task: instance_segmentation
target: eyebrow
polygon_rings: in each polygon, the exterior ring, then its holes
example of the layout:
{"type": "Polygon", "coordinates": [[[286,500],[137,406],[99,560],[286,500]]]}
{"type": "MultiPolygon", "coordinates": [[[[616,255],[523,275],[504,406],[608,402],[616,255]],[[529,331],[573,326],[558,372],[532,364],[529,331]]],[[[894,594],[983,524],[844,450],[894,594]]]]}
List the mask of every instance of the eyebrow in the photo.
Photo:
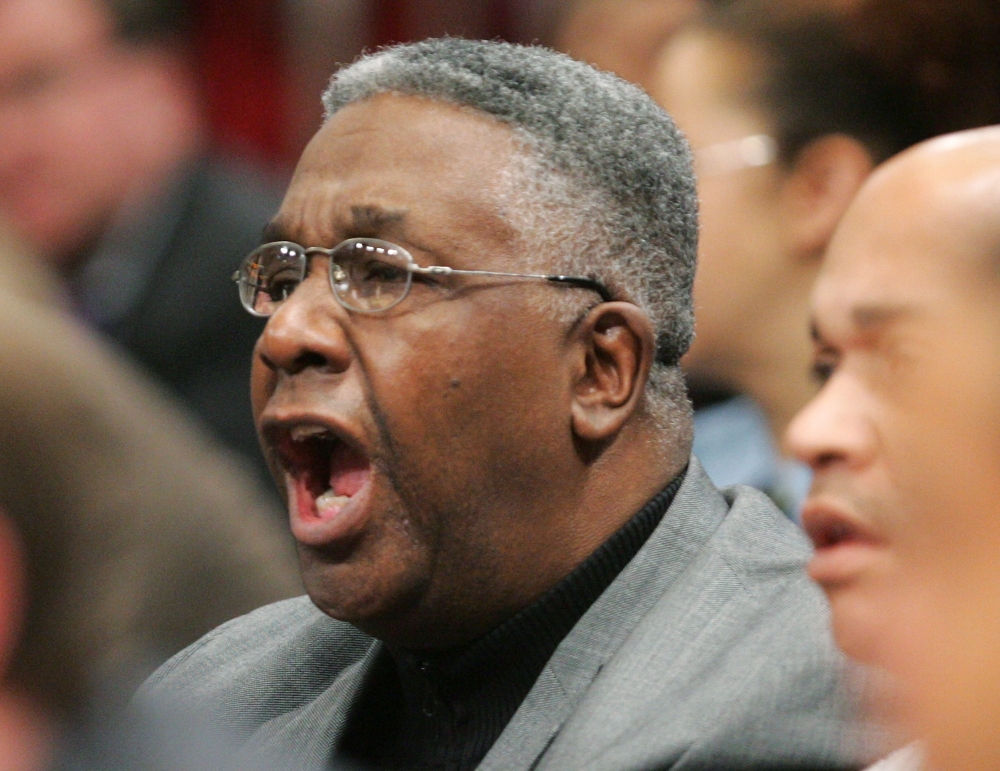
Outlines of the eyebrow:
{"type": "MultiPolygon", "coordinates": [[[[345,229],[350,231],[352,236],[378,236],[389,230],[395,230],[397,236],[402,234],[406,220],[406,211],[399,209],[386,209],[376,205],[351,206],[351,224],[345,229]]],[[[261,243],[267,243],[278,241],[296,241],[280,220],[276,219],[268,223],[262,231],[261,243]]]]}
{"type": "Polygon", "coordinates": [[[351,208],[354,231],[369,231],[373,233],[379,233],[388,229],[401,230],[405,223],[407,213],[403,210],[383,209],[382,207],[371,205],[365,206],[355,206],[351,208]]]}

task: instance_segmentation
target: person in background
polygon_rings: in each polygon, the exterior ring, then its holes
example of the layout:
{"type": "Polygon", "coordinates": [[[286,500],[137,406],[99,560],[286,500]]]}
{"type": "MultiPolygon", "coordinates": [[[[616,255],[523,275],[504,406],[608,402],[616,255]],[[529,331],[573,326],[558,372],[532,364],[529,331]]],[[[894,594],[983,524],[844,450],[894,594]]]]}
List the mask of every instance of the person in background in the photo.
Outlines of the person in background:
{"type": "Polygon", "coordinates": [[[611,72],[648,90],[652,85],[659,53],[671,34],[700,8],[700,0],[569,0],[556,12],[552,44],[556,49],[605,71],[611,72]]]}
{"type": "Polygon", "coordinates": [[[301,593],[292,544],[253,475],[216,446],[133,366],[122,361],[75,320],[52,304],[59,291],[42,263],[25,257],[5,240],[0,247],[0,395],[0,505],[5,566],[3,586],[14,586],[23,623],[9,621],[0,680],[44,712],[72,725],[81,721],[98,693],[122,699],[156,665],[221,622],[265,604],[301,593]],[[10,578],[10,551],[16,551],[22,568],[10,578]]]}
{"type": "Polygon", "coordinates": [[[249,377],[248,355],[261,327],[232,301],[230,276],[280,202],[280,191],[248,164],[214,156],[206,141],[195,78],[186,50],[183,5],[167,0],[6,0],[0,7],[0,211],[32,253],[56,269],[63,280],[68,300],[81,318],[111,339],[171,391],[220,439],[258,465],[262,478],[266,475],[253,428],[245,385],[249,377]]]}
{"type": "Polygon", "coordinates": [[[719,393],[737,397],[704,407],[696,413],[695,452],[716,484],[748,483],[767,491],[791,516],[798,513],[809,483],[808,469],[781,450],[778,441],[792,416],[815,392],[809,372],[808,298],[830,236],[857,190],[876,164],[915,143],[941,133],[1000,121],[1000,6],[990,0],[931,3],[914,0],[860,0],[850,3],[791,3],[780,0],[742,0],[709,9],[674,36],[663,48],[651,92],[675,117],[694,147],[701,203],[702,235],[695,289],[697,338],[684,362],[697,406],[719,393]]]}
{"type": "MultiPolygon", "coordinates": [[[[887,722],[925,740],[929,767],[950,770],[1000,768],[1000,589],[1000,519],[996,516],[1000,473],[1000,272],[1000,127],[946,136],[921,145],[890,161],[865,184],[834,236],[812,296],[814,367],[822,388],[790,425],[787,444],[815,475],[801,519],[817,550],[808,570],[829,595],[837,644],[853,658],[885,669],[898,687],[880,705],[887,722]]],[[[913,768],[920,764],[920,751],[910,749],[887,760],[885,768],[913,768]]]]}

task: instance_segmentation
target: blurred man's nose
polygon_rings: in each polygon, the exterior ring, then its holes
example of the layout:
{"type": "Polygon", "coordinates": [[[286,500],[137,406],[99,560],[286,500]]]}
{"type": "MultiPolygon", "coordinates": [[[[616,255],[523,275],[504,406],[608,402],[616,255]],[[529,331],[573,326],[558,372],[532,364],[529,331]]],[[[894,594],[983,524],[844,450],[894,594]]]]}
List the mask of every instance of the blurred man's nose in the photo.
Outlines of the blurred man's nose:
{"type": "Polygon", "coordinates": [[[861,467],[871,461],[877,449],[877,438],[871,414],[869,401],[862,389],[841,376],[834,375],[811,401],[794,418],[785,435],[786,446],[802,462],[810,466],[814,472],[820,472],[834,465],[861,467]]]}
{"type": "Polygon", "coordinates": [[[310,366],[338,373],[346,370],[351,360],[350,346],[343,325],[348,312],[335,300],[324,269],[321,274],[313,273],[297,287],[268,320],[257,347],[257,355],[272,369],[295,375],[310,366]]]}

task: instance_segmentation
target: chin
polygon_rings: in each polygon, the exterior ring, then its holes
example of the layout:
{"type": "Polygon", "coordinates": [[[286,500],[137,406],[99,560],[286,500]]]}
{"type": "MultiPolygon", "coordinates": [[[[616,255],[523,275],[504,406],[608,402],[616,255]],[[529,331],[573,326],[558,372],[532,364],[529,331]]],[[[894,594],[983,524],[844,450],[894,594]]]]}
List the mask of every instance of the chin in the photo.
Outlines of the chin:
{"type": "Polygon", "coordinates": [[[885,666],[881,652],[883,647],[884,617],[879,611],[878,603],[857,589],[843,588],[827,592],[830,601],[834,639],[839,649],[852,660],[865,665],[881,667],[885,666]]]}
{"type": "Polygon", "coordinates": [[[384,639],[387,630],[419,604],[429,582],[421,565],[396,558],[373,559],[367,555],[355,553],[342,560],[332,558],[321,551],[299,545],[299,555],[305,589],[315,605],[332,618],[352,624],[366,633],[384,639]]]}

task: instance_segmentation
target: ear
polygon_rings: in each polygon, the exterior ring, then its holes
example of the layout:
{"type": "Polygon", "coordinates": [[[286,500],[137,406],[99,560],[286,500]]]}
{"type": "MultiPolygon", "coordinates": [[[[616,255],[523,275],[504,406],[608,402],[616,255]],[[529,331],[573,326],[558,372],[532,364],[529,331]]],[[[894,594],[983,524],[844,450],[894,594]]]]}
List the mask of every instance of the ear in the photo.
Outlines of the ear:
{"type": "Polygon", "coordinates": [[[790,245],[794,254],[807,259],[817,259],[821,257],[835,229],[858,190],[874,168],[874,160],[865,146],[854,138],[839,133],[822,137],[810,143],[799,153],[792,170],[783,183],[781,194],[784,211],[789,220],[790,245]]]}
{"type": "Polygon", "coordinates": [[[655,356],[655,332],[650,318],[634,304],[621,302],[599,304],[576,328],[575,333],[582,355],[573,384],[572,423],[574,433],[585,442],[600,442],[613,438],[635,411],[643,394],[655,356]]]}

